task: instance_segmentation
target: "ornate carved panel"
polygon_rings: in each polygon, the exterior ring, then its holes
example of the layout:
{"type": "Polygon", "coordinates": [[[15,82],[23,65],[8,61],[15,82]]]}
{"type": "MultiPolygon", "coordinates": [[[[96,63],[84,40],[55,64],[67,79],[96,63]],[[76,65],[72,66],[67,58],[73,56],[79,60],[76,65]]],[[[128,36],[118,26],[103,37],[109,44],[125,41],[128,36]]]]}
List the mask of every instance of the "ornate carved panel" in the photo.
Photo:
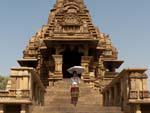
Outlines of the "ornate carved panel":
{"type": "Polygon", "coordinates": [[[81,24],[81,20],[78,15],[73,13],[68,13],[70,14],[66,14],[64,15],[62,25],[80,25],[81,24]]]}
{"type": "Polygon", "coordinates": [[[137,99],[138,97],[138,91],[130,91],[129,94],[129,99],[137,99]]]}

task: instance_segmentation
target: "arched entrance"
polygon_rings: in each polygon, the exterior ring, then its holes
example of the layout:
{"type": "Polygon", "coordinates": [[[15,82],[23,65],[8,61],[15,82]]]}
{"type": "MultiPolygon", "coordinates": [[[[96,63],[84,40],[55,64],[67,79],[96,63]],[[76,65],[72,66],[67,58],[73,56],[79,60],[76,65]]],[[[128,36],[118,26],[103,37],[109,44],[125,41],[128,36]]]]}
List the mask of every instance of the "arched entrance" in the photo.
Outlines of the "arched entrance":
{"type": "Polygon", "coordinates": [[[69,78],[73,76],[68,72],[67,73],[67,69],[73,66],[77,65],[77,66],[81,65],[81,57],[83,54],[78,51],[78,48],[74,48],[72,51],[70,48],[66,48],[64,52],[63,53],[63,65],[62,69],[63,73],[63,78],[69,78]]]}

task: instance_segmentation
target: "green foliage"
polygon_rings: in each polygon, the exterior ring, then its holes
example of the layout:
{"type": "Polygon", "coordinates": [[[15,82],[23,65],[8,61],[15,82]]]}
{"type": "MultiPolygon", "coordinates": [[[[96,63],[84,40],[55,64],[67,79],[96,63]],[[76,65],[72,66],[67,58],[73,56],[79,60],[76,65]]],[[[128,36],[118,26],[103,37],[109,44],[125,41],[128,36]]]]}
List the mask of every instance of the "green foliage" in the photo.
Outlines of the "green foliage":
{"type": "Polygon", "coordinates": [[[9,77],[7,76],[0,76],[0,90],[4,90],[6,88],[7,82],[9,77]]]}

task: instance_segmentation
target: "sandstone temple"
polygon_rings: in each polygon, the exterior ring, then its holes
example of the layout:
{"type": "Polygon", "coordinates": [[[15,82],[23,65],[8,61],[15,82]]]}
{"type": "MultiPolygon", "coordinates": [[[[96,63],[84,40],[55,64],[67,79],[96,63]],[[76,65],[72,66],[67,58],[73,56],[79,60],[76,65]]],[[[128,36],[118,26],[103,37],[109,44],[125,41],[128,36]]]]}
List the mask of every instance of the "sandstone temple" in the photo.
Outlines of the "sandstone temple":
{"type": "Polygon", "coordinates": [[[28,44],[23,52],[23,58],[17,61],[21,67],[11,68],[10,77],[5,90],[0,91],[0,113],[150,113],[150,94],[148,90],[147,78],[149,77],[145,74],[146,68],[132,68],[124,69],[120,72],[115,71],[120,67],[124,61],[118,59],[118,54],[117,49],[113,46],[109,35],[101,32],[93,23],[89,11],[84,3],[84,0],[56,0],[56,3],[50,11],[47,24],[42,26],[42,28],[30,39],[28,44]],[[81,65],[86,69],[80,76],[82,81],[80,84],[80,95],[78,103],[76,107],[70,104],[70,95],[69,88],[70,86],[69,79],[72,75],[67,72],[68,68],[75,65],[81,65]]]}

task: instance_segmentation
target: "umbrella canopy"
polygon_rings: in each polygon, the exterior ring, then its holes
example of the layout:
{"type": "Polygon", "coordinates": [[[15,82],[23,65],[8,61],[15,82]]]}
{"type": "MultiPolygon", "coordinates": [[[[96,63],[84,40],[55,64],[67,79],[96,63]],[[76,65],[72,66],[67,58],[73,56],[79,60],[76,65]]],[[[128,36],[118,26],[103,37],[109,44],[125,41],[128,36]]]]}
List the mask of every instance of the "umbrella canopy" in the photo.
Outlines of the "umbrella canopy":
{"type": "Polygon", "coordinates": [[[81,74],[84,70],[84,67],[80,66],[72,66],[74,67],[70,67],[67,71],[71,74],[73,74],[74,70],[75,72],[76,70],[77,74],[81,74]]]}

